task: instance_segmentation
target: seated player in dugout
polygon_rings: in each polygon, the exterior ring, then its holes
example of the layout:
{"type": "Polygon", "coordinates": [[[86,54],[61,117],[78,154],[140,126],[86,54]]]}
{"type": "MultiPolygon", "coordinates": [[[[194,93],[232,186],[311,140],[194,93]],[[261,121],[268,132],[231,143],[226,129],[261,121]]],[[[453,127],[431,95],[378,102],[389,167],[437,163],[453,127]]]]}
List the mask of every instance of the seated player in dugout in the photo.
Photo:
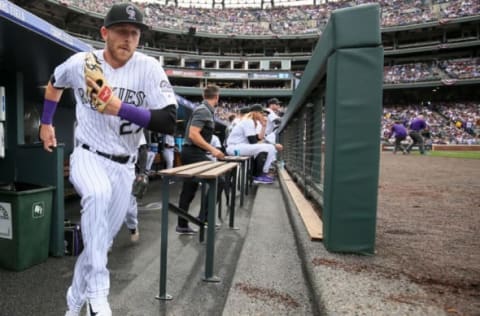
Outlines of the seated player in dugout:
{"type": "Polygon", "coordinates": [[[260,173],[254,175],[254,182],[258,183],[271,184],[275,180],[267,175],[269,171],[272,163],[275,159],[275,155],[277,151],[275,145],[267,143],[263,143],[267,121],[265,116],[263,106],[256,104],[251,107],[249,112],[242,120],[238,122],[232,130],[227,140],[227,148],[226,150],[229,155],[253,156],[256,160],[256,164],[260,165],[260,173]],[[263,155],[264,159],[260,159],[263,155]]]}
{"type": "MultiPolygon", "coordinates": [[[[278,142],[277,130],[280,126],[281,122],[281,115],[284,114],[280,111],[281,107],[281,102],[276,98],[272,98],[267,101],[267,107],[265,110],[267,117],[267,124],[265,134],[265,141],[269,143],[274,144],[278,152],[279,151],[283,151],[283,145],[278,142]]],[[[275,168],[271,168],[271,173],[275,174],[275,168]]]]}
{"type": "MultiPolygon", "coordinates": [[[[283,151],[283,145],[277,143],[277,130],[279,126],[281,121],[277,115],[270,111],[270,108],[264,108],[259,104],[254,104],[250,110],[254,110],[263,114],[263,118],[266,122],[265,130],[265,134],[262,142],[269,143],[274,145],[277,151],[283,151]]],[[[261,130],[261,125],[257,125],[257,133],[260,134],[261,130]]]]}
{"type": "Polygon", "coordinates": [[[279,127],[281,122],[281,118],[279,114],[280,113],[281,103],[277,98],[272,98],[267,101],[267,107],[266,111],[268,116],[267,117],[267,124],[265,134],[266,132],[266,140],[270,143],[274,144],[277,143],[277,138],[276,136],[278,127],[279,127]]]}

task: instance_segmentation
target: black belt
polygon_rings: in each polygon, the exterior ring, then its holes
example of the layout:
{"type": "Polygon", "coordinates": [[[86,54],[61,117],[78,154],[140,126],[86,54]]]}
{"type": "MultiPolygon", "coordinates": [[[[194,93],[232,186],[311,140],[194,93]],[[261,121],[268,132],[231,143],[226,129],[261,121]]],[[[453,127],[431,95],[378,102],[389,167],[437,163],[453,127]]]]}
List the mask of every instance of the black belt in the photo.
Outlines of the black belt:
{"type": "Polygon", "coordinates": [[[108,154],[95,150],[91,149],[91,148],[89,145],[83,144],[80,146],[84,149],[88,150],[101,156],[116,162],[123,164],[127,163],[130,159],[132,157],[128,156],[118,156],[110,154],[108,154]]]}
{"type": "Polygon", "coordinates": [[[175,146],[167,145],[169,144],[164,144],[164,147],[169,149],[170,148],[175,148],[175,146]]]}

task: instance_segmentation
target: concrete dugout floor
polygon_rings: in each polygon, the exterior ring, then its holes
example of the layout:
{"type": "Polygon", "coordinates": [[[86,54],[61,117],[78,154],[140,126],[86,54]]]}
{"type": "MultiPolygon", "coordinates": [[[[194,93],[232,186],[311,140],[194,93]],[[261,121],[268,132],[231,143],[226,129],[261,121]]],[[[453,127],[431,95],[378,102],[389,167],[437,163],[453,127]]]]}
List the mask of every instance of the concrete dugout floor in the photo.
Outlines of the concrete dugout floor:
{"type": "MultiPolygon", "coordinates": [[[[250,195],[246,197],[244,206],[240,209],[237,195],[237,204],[235,224],[241,230],[229,230],[225,206],[223,212],[224,222],[216,235],[214,274],[222,279],[220,283],[207,283],[202,281],[205,263],[205,243],[199,243],[198,236],[180,236],[175,233],[176,217],[173,213],[169,214],[168,274],[167,293],[173,296],[172,301],[159,301],[155,299],[159,289],[161,203],[161,179],[153,179],[139,209],[140,242],[134,245],[130,241],[128,232],[124,226],[115,240],[108,264],[111,275],[111,287],[109,299],[114,315],[130,316],[181,315],[311,315],[310,296],[305,284],[291,229],[278,183],[270,186],[254,187],[250,195]]],[[[47,261],[21,272],[13,272],[0,269],[0,316],[55,315],[64,315],[66,309],[65,294],[71,280],[76,257],[50,258],[47,261]]],[[[78,220],[80,207],[78,198],[66,201],[66,218],[78,220]]],[[[170,185],[171,202],[177,204],[181,182],[170,185]]],[[[198,215],[200,190],[190,209],[191,214],[198,215]]]]}

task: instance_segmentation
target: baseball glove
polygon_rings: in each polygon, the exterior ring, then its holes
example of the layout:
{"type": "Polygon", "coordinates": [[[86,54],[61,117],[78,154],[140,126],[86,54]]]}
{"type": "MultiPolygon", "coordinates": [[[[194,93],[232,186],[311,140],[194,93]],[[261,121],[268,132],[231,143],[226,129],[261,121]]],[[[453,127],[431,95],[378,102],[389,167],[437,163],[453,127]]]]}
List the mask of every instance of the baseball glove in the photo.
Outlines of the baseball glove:
{"type": "Polygon", "coordinates": [[[84,71],[87,88],[87,96],[93,108],[100,112],[103,112],[108,104],[114,96],[111,88],[108,84],[104,76],[102,67],[100,62],[94,53],[91,52],[86,54],[85,60],[84,71]],[[90,79],[91,81],[87,80],[90,79]]]}
{"type": "Polygon", "coordinates": [[[145,194],[147,190],[149,182],[149,177],[145,174],[141,174],[137,175],[133,183],[132,189],[132,193],[136,198],[141,199],[145,194]]]}

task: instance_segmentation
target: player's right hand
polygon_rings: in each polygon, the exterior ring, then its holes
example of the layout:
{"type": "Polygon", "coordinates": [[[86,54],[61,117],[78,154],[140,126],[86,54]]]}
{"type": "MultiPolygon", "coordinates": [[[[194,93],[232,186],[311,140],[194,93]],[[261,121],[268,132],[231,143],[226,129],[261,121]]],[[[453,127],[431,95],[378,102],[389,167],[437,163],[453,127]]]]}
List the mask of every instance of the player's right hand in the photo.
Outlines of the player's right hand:
{"type": "Polygon", "coordinates": [[[104,81],[102,86],[99,86],[97,82],[92,77],[86,76],[85,78],[88,89],[91,91],[89,95],[91,101],[90,102],[93,107],[98,111],[106,114],[110,114],[107,108],[109,105],[115,98],[118,99],[113,93],[112,88],[104,81]]]}
{"type": "Polygon", "coordinates": [[[40,127],[40,138],[43,143],[43,146],[46,151],[51,152],[52,152],[55,147],[57,147],[57,141],[55,135],[55,131],[54,127],[50,124],[41,124],[40,127]]]}
{"type": "Polygon", "coordinates": [[[218,159],[223,159],[225,155],[224,154],[223,152],[215,148],[212,152],[211,150],[211,154],[218,159]]]}

